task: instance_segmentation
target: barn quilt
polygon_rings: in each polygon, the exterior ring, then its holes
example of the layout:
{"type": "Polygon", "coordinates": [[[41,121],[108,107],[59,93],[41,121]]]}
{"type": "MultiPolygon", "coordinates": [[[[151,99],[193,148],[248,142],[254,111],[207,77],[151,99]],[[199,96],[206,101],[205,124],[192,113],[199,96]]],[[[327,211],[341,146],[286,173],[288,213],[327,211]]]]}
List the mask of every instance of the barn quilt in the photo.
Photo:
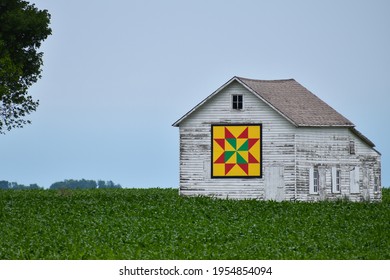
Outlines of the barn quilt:
{"type": "Polygon", "coordinates": [[[227,178],[242,177],[261,177],[261,167],[262,128],[260,124],[254,125],[243,125],[212,125],[212,177],[223,177],[227,178]]]}

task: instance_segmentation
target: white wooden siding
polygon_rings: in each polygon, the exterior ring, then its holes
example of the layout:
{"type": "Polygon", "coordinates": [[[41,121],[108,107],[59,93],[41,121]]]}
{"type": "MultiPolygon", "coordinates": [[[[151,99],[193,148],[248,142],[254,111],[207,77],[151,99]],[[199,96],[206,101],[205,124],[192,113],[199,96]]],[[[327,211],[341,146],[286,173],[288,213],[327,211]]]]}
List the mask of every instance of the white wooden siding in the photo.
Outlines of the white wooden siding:
{"type": "Polygon", "coordinates": [[[324,198],[331,199],[340,199],[346,197],[352,200],[358,201],[363,200],[381,200],[380,193],[374,194],[375,177],[380,181],[380,155],[354,134],[347,128],[298,128],[295,137],[296,150],[297,192],[297,199],[305,201],[310,200],[319,200],[324,198]],[[354,178],[358,183],[354,185],[353,191],[351,191],[350,185],[351,179],[350,172],[356,168],[363,166],[368,170],[365,174],[371,174],[372,179],[367,175],[367,187],[365,192],[355,190],[359,186],[360,178],[363,178],[362,172],[355,176],[360,176],[359,179],[354,178]],[[323,192],[318,194],[312,193],[311,188],[310,171],[313,166],[317,166],[325,170],[319,175],[325,177],[323,184],[320,188],[323,192]],[[332,182],[332,172],[336,172],[337,168],[341,173],[340,192],[332,190],[332,186],[336,181],[332,182]],[[349,152],[349,140],[355,141],[356,149],[356,153],[352,155],[349,152]]]}

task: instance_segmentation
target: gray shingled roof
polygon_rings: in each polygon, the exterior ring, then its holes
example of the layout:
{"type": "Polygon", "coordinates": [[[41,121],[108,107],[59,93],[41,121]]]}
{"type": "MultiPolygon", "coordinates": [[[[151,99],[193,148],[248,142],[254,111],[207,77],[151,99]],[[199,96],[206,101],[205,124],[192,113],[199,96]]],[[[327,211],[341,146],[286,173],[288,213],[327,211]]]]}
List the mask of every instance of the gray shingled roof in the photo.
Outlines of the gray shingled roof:
{"type": "Polygon", "coordinates": [[[283,80],[256,80],[239,77],[234,77],[262,99],[268,103],[297,126],[344,126],[353,127],[354,124],[300,84],[293,79],[283,80]]]}
{"type": "Polygon", "coordinates": [[[232,82],[236,81],[240,83],[250,91],[268,104],[292,123],[298,127],[327,127],[331,126],[340,127],[346,127],[371,147],[375,147],[374,143],[361,133],[355,129],[355,125],[315,95],[293,79],[281,80],[257,80],[238,77],[234,77],[198,104],[172,125],[178,127],[180,123],[206,102],[232,82]]]}

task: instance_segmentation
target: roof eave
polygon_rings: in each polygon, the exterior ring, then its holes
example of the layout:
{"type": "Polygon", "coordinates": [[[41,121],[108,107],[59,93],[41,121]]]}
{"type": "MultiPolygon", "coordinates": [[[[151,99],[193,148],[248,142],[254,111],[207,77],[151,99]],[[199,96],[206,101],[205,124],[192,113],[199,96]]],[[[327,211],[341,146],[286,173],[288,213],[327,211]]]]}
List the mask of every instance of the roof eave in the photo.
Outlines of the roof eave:
{"type": "Polygon", "coordinates": [[[351,128],[350,129],[352,133],[353,133],[364,142],[380,155],[382,154],[376,149],[375,148],[375,144],[370,140],[354,127],[353,127],[351,128]]]}
{"type": "Polygon", "coordinates": [[[205,103],[221,91],[227,86],[235,80],[237,80],[237,77],[235,76],[232,78],[208,96],[194,107],[179,119],[174,123],[173,122],[172,126],[177,127],[179,127],[180,123],[183,121],[190,115],[205,103]]]}
{"type": "Polygon", "coordinates": [[[298,124],[297,127],[328,127],[326,128],[333,127],[339,127],[348,128],[352,128],[355,126],[352,124],[321,124],[323,125],[315,124],[316,125],[312,124],[298,124]]]}

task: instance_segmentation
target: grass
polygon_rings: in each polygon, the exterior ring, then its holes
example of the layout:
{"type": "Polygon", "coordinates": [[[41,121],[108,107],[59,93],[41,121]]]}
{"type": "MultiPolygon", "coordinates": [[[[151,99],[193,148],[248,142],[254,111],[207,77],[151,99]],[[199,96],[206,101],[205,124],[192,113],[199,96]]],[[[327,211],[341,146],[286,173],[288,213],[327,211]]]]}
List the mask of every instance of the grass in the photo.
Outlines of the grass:
{"type": "Polygon", "coordinates": [[[94,190],[58,190],[0,191],[0,259],[215,259],[390,259],[390,189],[383,190],[383,203],[354,203],[345,201],[308,203],[291,202],[218,200],[204,197],[192,198],[179,197],[175,189],[96,189],[94,190]]]}

